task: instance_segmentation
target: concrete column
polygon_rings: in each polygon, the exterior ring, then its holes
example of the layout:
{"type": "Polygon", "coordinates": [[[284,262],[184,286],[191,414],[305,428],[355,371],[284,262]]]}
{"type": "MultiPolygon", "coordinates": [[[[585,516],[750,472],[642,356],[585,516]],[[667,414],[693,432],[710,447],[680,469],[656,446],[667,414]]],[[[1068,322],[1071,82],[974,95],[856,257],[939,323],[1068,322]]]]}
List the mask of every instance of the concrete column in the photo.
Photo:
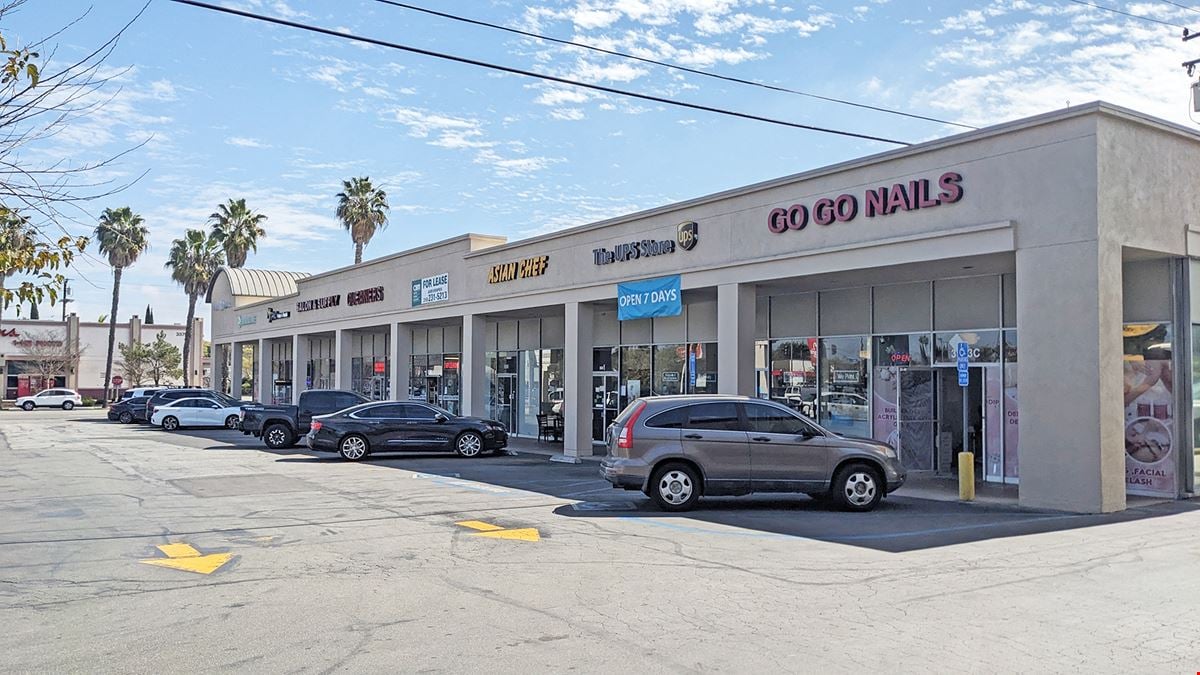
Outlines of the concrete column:
{"type": "Polygon", "coordinates": [[[463,320],[461,378],[462,413],[467,416],[486,416],[489,385],[486,374],[486,363],[485,336],[486,318],[482,315],[464,315],[463,320]]]}
{"type": "Polygon", "coordinates": [[[1121,248],[1115,243],[1088,241],[1016,250],[1019,410],[1019,437],[1020,503],[1024,506],[1080,512],[1106,512],[1125,509],[1122,307],[1123,303],[1121,248]]]}
{"type": "Polygon", "coordinates": [[[350,390],[352,385],[352,358],[353,336],[350,330],[340,329],[335,331],[335,338],[334,351],[336,360],[335,375],[338,389],[350,390]]]}
{"type": "Polygon", "coordinates": [[[717,287],[717,330],[718,340],[717,357],[718,393],[751,396],[755,395],[754,339],[756,300],[756,290],[754,284],[724,284],[717,287]]]}
{"type": "Polygon", "coordinates": [[[564,387],[564,400],[562,408],[564,428],[564,454],[551,459],[576,463],[580,462],[580,456],[592,456],[592,352],[594,341],[594,313],[592,305],[586,303],[570,302],[565,304],[564,387]]]}
{"type": "Polygon", "coordinates": [[[270,404],[273,387],[272,367],[270,355],[270,341],[265,339],[259,339],[257,343],[257,365],[256,388],[257,394],[256,398],[260,403],[270,404]]]}
{"type": "Polygon", "coordinates": [[[389,328],[390,338],[389,352],[390,356],[390,399],[395,400],[408,400],[411,365],[412,339],[411,330],[404,324],[391,324],[389,328]]]}
{"type": "Polygon", "coordinates": [[[138,315],[133,315],[130,320],[128,327],[129,336],[126,344],[132,345],[141,342],[141,337],[142,321],[138,315]]]}
{"type": "Polygon", "coordinates": [[[191,370],[191,376],[189,381],[193,385],[199,385],[203,386],[203,365],[204,343],[204,323],[202,317],[197,316],[193,318],[193,343],[194,347],[190,350],[189,358],[191,362],[189,366],[191,370]]]}
{"type": "Polygon", "coordinates": [[[234,342],[229,345],[230,353],[230,395],[239,400],[242,398],[242,390],[243,370],[242,366],[243,350],[243,343],[234,342]]]}
{"type": "Polygon", "coordinates": [[[292,405],[298,405],[300,393],[308,388],[307,383],[307,364],[310,358],[310,342],[307,335],[293,335],[292,339],[293,349],[292,380],[293,384],[292,391],[292,405]]]}
{"type": "MultiPolygon", "coordinates": [[[[66,377],[66,387],[75,390],[79,389],[80,376],[79,372],[81,351],[79,318],[74,312],[67,317],[66,344],[67,353],[73,355],[72,364],[67,368],[66,377]]],[[[101,391],[107,391],[110,383],[101,383],[101,391]]],[[[113,316],[109,320],[116,320],[113,316]]]]}

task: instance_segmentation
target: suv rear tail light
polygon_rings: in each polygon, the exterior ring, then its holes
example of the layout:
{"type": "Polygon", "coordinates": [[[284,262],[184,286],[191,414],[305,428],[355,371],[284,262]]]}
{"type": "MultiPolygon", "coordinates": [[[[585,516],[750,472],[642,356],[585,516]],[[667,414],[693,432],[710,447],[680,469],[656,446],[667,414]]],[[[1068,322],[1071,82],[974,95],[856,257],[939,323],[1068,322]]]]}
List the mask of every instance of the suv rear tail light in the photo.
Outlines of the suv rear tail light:
{"type": "Polygon", "coordinates": [[[642,401],[638,405],[632,412],[618,432],[617,447],[623,449],[631,449],[634,439],[633,432],[633,428],[646,406],[646,402],[642,401]]]}
{"type": "Polygon", "coordinates": [[[316,432],[320,430],[323,426],[322,422],[316,420],[312,420],[310,426],[311,432],[316,432]]]}

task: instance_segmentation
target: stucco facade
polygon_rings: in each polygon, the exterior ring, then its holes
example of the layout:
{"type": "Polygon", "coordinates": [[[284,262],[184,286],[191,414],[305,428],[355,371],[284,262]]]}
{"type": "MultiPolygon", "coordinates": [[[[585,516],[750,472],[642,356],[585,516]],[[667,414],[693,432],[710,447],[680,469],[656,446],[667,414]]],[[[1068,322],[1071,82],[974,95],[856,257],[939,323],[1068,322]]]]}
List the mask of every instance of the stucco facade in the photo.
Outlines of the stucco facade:
{"type": "Polygon", "coordinates": [[[1022,504],[1089,512],[1124,509],[1127,492],[1182,496],[1193,490],[1190,256],[1200,255],[1200,227],[1186,187],[1196,184],[1196,132],[1100,102],[976,131],[517,242],[476,233],[296,280],[296,293],[267,298],[238,295],[222,273],[211,287],[215,382],[253,380],[259,397],[294,397],[306,386],[368,387],[392,397],[423,396],[466,414],[508,414],[519,433],[533,412],[563,415],[567,458],[591,453],[612,410],[640,393],[715,391],[778,398],[838,429],[904,444],[913,468],[947,472],[957,448],[977,451],[985,479],[1018,483],[1022,504]],[[677,277],[682,306],[672,314],[618,321],[618,283],[677,277]],[[969,354],[961,391],[953,378],[955,344],[970,344],[969,354]],[[231,350],[254,349],[257,373],[245,374],[231,350]],[[972,412],[966,423],[951,420],[955,402],[972,412]]]}

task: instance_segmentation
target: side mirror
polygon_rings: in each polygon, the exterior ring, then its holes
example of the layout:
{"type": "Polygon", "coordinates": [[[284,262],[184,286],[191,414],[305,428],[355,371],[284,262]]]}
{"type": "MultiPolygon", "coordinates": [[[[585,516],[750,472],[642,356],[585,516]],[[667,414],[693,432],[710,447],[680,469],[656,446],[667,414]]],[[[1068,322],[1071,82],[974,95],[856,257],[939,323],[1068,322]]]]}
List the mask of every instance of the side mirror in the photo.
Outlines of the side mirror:
{"type": "Polygon", "coordinates": [[[434,418],[436,422],[440,424],[448,422],[449,418],[445,414],[441,413],[437,413],[434,418]]]}

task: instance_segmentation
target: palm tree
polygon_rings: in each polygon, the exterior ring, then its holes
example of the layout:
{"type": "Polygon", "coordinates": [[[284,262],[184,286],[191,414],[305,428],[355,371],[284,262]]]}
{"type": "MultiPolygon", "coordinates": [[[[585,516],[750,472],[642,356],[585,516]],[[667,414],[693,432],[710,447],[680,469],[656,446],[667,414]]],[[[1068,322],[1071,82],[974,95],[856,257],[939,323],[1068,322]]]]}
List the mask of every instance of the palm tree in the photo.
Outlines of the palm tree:
{"type": "Polygon", "coordinates": [[[225,204],[219,205],[217,211],[209,216],[212,223],[212,236],[220,242],[224,249],[226,261],[229,267],[240,268],[244,266],[249,251],[257,251],[257,239],[266,235],[260,224],[267,219],[266,215],[253,212],[247,208],[245,199],[230,200],[225,204]]]}
{"type": "Polygon", "coordinates": [[[189,386],[191,373],[189,356],[193,337],[192,333],[196,302],[199,296],[206,291],[211,279],[222,262],[222,251],[220,241],[201,230],[187,229],[183,238],[174,240],[165,267],[171,270],[172,279],[181,284],[189,297],[189,302],[182,355],[184,374],[184,384],[189,386]]]}
{"type": "Polygon", "coordinates": [[[339,200],[336,215],[350,233],[355,245],[355,264],[361,264],[363,247],[368,243],[378,229],[386,228],[388,206],[386,194],[382,189],[375,188],[368,177],[356,178],[343,182],[343,191],[337,194],[339,200]]]}
{"type": "MultiPolygon", "coordinates": [[[[127,206],[116,209],[105,209],[95,230],[95,237],[99,244],[100,253],[107,256],[109,263],[112,267],[114,284],[113,288],[108,335],[108,341],[104,385],[107,393],[111,379],[120,288],[123,269],[133,264],[136,260],[148,247],[148,228],[144,225],[142,217],[136,214],[127,206]]],[[[107,395],[103,404],[107,406],[109,398],[107,395]]]]}

